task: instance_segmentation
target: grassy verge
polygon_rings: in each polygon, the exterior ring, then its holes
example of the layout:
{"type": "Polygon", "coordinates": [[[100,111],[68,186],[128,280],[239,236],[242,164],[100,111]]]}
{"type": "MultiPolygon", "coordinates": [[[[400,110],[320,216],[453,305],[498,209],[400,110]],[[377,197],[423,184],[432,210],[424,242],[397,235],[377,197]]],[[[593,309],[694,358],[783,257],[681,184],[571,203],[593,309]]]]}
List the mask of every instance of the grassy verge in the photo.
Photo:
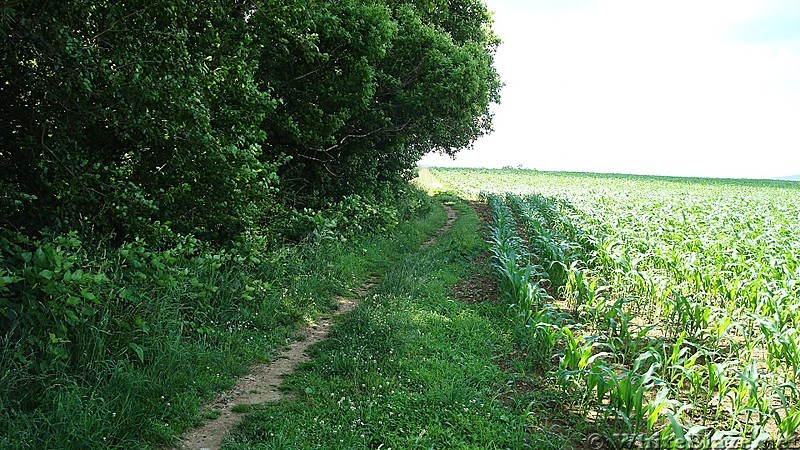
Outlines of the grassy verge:
{"type": "Polygon", "coordinates": [[[534,387],[527,371],[531,364],[518,351],[505,317],[505,307],[499,302],[463,302],[450,296],[457,284],[475,275],[474,261],[486,248],[478,229],[478,218],[470,208],[458,202],[459,220],[433,246],[418,252],[397,253],[384,277],[357,309],[342,319],[328,340],[314,347],[314,359],[287,380],[286,387],[295,394],[294,399],[262,406],[247,417],[227,443],[225,449],[340,448],[344,449],[399,448],[569,448],[580,433],[572,431],[582,421],[568,412],[569,396],[543,378],[534,387]]]}
{"type": "MultiPolygon", "coordinates": [[[[228,387],[254,363],[269,360],[292,336],[298,326],[331,309],[334,295],[344,295],[371,275],[383,275],[392,264],[390,255],[410,251],[445,222],[444,213],[436,208],[421,219],[398,226],[395,231],[383,235],[315,245],[301,245],[256,257],[230,256],[217,263],[198,252],[164,261],[163,254],[147,254],[142,263],[155,267],[152,277],[127,278],[122,269],[108,269],[106,277],[112,279],[115,292],[98,306],[92,324],[75,330],[70,340],[56,343],[70,352],[56,370],[40,371],[22,351],[21,345],[8,337],[0,337],[0,448],[150,448],[175,443],[178,435],[201,421],[201,405],[219,391],[228,387]]],[[[133,265],[132,259],[109,263],[113,268],[133,265]]]]}

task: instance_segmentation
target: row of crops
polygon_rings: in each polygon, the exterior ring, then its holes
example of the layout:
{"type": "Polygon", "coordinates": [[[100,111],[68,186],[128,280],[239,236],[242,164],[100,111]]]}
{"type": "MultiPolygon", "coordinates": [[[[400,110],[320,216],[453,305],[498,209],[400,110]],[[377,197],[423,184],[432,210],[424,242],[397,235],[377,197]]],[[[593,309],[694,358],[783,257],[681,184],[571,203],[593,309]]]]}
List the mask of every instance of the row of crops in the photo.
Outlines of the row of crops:
{"type": "Polygon", "coordinates": [[[785,183],[666,179],[506,171],[482,172],[436,170],[439,179],[469,195],[482,189],[492,212],[491,238],[494,269],[521,342],[536,354],[542,367],[551,368],[565,387],[582,393],[581,411],[618,442],[620,436],[669,447],[729,445],[754,446],[790,443],[800,428],[800,327],[800,205],[800,188],[785,183]]]}

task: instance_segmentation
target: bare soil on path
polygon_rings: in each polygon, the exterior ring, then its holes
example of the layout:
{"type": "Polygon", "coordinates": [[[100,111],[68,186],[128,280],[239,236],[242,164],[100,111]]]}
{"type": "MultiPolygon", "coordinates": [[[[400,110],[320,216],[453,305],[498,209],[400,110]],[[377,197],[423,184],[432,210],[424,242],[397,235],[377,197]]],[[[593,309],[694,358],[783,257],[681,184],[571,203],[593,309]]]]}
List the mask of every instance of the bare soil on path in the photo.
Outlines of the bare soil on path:
{"type": "Polygon", "coordinates": [[[437,241],[439,235],[445,231],[450,228],[457,218],[457,213],[451,206],[447,204],[442,204],[447,214],[447,221],[445,225],[433,236],[427,241],[420,246],[420,250],[426,248],[433,244],[437,241]]]}
{"type": "MultiPolygon", "coordinates": [[[[207,406],[208,411],[220,413],[217,417],[206,422],[201,426],[190,431],[176,448],[191,450],[217,450],[221,448],[223,440],[240,421],[242,414],[232,411],[236,405],[255,405],[290,398],[292,394],[280,390],[281,381],[301,364],[310,360],[308,353],[310,346],[327,338],[335,317],[353,310],[357,307],[360,299],[366,295],[376,280],[369,280],[353,293],[356,294],[350,298],[340,297],[336,298],[337,308],[333,314],[320,319],[315,323],[298,331],[298,339],[288,344],[287,348],[269,363],[252,366],[249,374],[239,379],[234,388],[218,395],[216,399],[207,406]]],[[[424,249],[435,243],[439,235],[451,227],[457,217],[457,213],[451,206],[444,204],[447,215],[447,222],[438,232],[419,248],[424,249]]]]}

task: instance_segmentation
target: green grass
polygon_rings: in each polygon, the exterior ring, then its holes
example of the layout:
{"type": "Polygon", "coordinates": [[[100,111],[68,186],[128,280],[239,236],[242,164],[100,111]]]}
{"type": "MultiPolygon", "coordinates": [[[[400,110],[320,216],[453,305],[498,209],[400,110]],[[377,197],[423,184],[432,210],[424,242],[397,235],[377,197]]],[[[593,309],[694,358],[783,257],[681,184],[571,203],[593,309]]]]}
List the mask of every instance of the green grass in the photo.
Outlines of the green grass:
{"type": "Polygon", "coordinates": [[[247,413],[252,412],[255,408],[255,406],[251,404],[238,404],[231,407],[231,411],[235,413],[247,413]]]}
{"type": "Polygon", "coordinates": [[[131,291],[126,299],[104,299],[93,326],[77,331],[69,344],[71,352],[64,368],[42,374],[34,370],[33,363],[25,363],[19,343],[0,336],[0,448],[149,448],[173,444],[184,431],[204,420],[202,405],[218,392],[231,386],[250,364],[270,360],[301,325],[332,309],[334,295],[345,295],[369,277],[385,273],[391,265],[391,255],[411,251],[445,221],[444,213],[437,207],[422,218],[401,224],[392,232],[317,245],[305,244],[283,249],[242,262],[231,259],[220,264],[196,263],[196,259],[179,259],[156,279],[114,280],[131,291]]]}
{"type": "Polygon", "coordinates": [[[236,405],[245,421],[227,442],[227,448],[569,448],[587,434],[583,416],[574,413],[577,399],[537,366],[537,359],[524,353],[503,303],[467,303],[452,297],[455,285],[471,277],[490,273],[478,256],[487,249],[474,212],[456,197],[439,195],[438,201],[453,205],[460,212],[458,221],[431,248],[418,248],[446,222],[446,212],[439,206],[383,235],[288,248],[241,263],[191,266],[192,260],[180,260],[162,278],[184,273],[183,263],[198,286],[128,279],[132,300],[106,303],[97,327],[80,332],[71,348],[84,350],[74,368],[55,374],[28,376],[32,372],[14,356],[17,348],[8,338],[0,342],[0,448],[151,448],[172,445],[188,428],[215,417],[201,407],[219,391],[229,387],[252,363],[270,360],[300,326],[331,310],[335,295],[351,295],[366,281],[376,282],[356,310],[338,319],[329,339],[313,347],[313,358],[281,387],[293,393],[293,399],[268,405],[236,405]]]}
{"type": "Polygon", "coordinates": [[[271,404],[248,416],[223,448],[230,449],[339,448],[343,449],[402,448],[568,448],[578,435],[560,428],[557,421],[579,429],[581,418],[565,413],[569,397],[544,378],[536,389],[513,392],[516,380],[529,364],[513,355],[515,348],[502,306],[485,303],[468,304],[450,297],[453,286],[476,271],[471,262],[486,245],[477,231],[477,216],[462,203],[455,203],[461,218],[431,247],[415,253],[395,253],[389,269],[357,309],[339,320],[329,339],[313,347],[313,359],[285,382],[296,395],[294,399],[271,404]]]}

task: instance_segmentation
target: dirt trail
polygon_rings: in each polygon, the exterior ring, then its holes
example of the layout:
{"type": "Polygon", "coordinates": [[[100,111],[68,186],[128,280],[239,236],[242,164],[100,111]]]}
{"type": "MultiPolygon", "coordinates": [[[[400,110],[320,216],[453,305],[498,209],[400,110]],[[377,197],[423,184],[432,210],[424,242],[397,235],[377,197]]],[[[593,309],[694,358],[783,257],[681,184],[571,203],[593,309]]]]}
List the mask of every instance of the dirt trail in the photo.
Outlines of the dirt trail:
{"type": "Polygon", "coordinates": [[[457,218],[457,214],[455,210],[450,206],[444,203],[443,206],[446,211],[447,215],[447,221],[445,225],[433,236],[429,240],[422,244],[420,248],[423,249],[428,247],[436,242],[440,234],[450,228],[457,218]]]}
{"type": "MultiPolygon", "coordinates": [[[[282,392],[279,387],[284,377],[292,373],[298,365],[309,360],[307,351],[311,345],[327,338],[334,317],[353,310],[377,280],[372,279],[366,282],[357,290],[352,298],[336,297],[337,309],[332,315],[319,319],[317,323],[306,327],[298,331],[299,339],[294,341],[272,362],[253,366],[249,374],[241,378],[233,389],[220,394],[209,406],[210,410],[220,412],[219,416],[204,423],[201,427],[191,430],[176,448],[192,450],[217,450],[221,448],[223,440],[241,419],[242,414],[231,411],[233,407],[240,404],[254,405],[291,397],[290,393],[282,392]]],[[[419,247],[423,249],[435,243],[440,234],[450,228],[457,218],[456,211],[448,205],[443,205],[447,213],[447,223],[431,238],[419,247]]]]}

